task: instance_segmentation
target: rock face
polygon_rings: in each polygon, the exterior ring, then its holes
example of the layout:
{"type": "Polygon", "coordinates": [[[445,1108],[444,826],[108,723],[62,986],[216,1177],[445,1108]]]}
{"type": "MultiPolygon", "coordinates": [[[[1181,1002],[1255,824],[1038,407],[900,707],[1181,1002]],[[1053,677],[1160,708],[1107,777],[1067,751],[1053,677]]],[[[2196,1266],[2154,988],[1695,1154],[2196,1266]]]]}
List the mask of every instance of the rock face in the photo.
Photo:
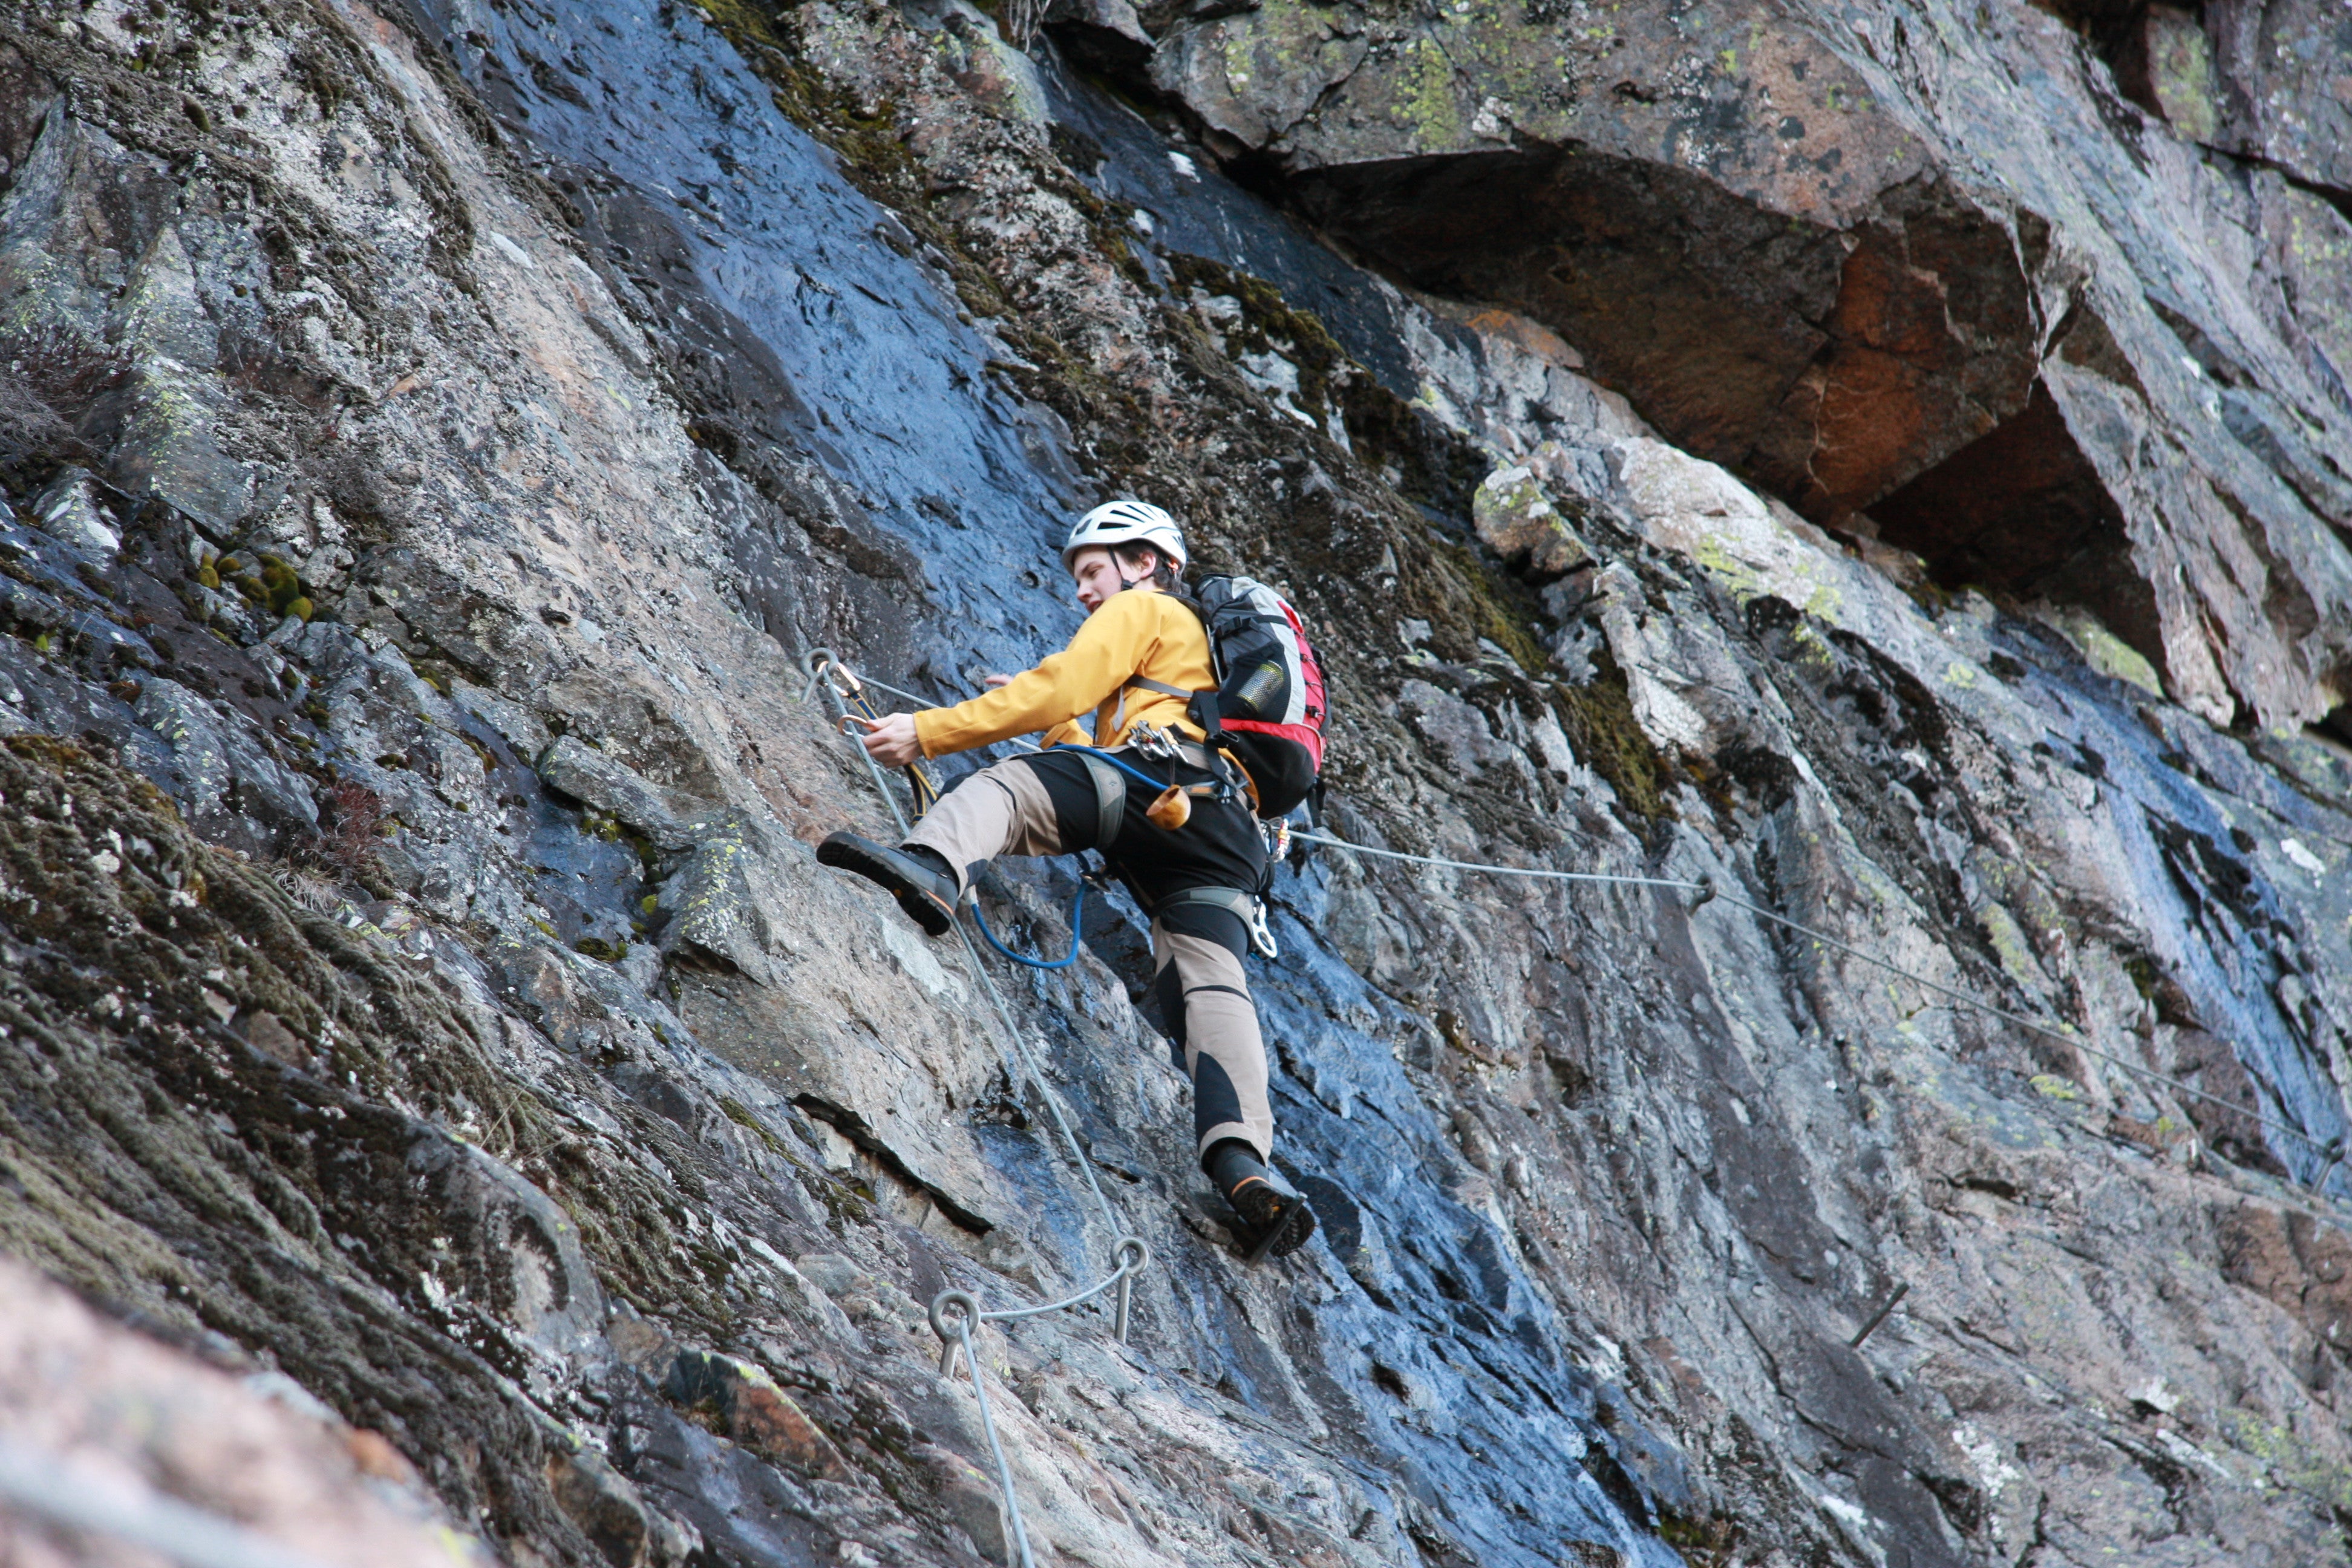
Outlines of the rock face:
{"type": "Polygon", "coordinates": [[[2059,19],[2028,7],[1823,7],[1736,3],[1688,6],[1389,9],[1265,5],[1174,20],[1155,45],[1149,73],[1222,150],[1251,161],[1329,231],[1414,288],[1507,306],[1549,325],[1669,439],[1737,469],[1814,520],[1924,555],[1940,581],[2084,606],[2158,666],[2182,701],[2219,723],[2242,706],[2265,725],[2308,722],[2341,702],[2352,622],[2351,492],[2337,464],[2347,438],[2343,286],[2346,256],[2341,20],[2317,7],[2138,8],[2103,59],[2059,19]]]}
{"type": "MultiPolygon", "coordinates": [[[[2352,989],[2346,249],[2326,11],[2021,8],[1048,6],[1027,50],[962,0],[691,7],[258,0],[114,10],[31,0],[0,31],[0,1243],[121,1324],[27,1306],[22,1359],[106,1340],[163,1379],[193,1352],[334,1416],[355,1465],[514,1563],[940,1565],[1018,1559],[971,1373],[945,1378],[925,1306],[951,1287],[994,1309],[1054,1300],[1103,1276],[1127,1234],[1151,1248],[1123,1345],[1104,1300],[979,1331],[979,1376],[1037,1563],[2345,1563],[2352,1490],[2345,1288],[2352,989]],[[1191,1163],[1185,1089],[1143,1004],[1145,917],[1057,863],[1003,865],[980,890],[999,935],[1075,964],[1017,972],[815,863],[814,840],[900,811],[834,730],[842,665],[944,701],[1061,642],[1076,623],[1051,553],[1071,510],[1119,492],[1177,510],[1202,563],[1282,584],[1313,622],[1335,693],[1329,831],[1362,847],[1598,879],[1517,879],[1316,848],[1272,877],[1278,961],[1255,964],[1286,1170],[1325,1222],[1297,1258],[1249,1268],[1191,1163]]],[[[257,1501],[152,1455],[142,1480],[299,1547],[341,1460],[257,1501]]],[[[10,1382],[9,1420],[53,1394],[10,1382]]]]}

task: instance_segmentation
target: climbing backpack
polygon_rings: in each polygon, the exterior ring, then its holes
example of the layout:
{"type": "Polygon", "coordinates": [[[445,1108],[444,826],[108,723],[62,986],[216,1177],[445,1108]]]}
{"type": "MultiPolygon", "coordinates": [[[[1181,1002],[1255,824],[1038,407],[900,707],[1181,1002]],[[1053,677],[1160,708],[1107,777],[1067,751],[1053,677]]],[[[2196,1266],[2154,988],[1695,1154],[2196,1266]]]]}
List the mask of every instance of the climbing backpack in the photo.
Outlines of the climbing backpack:
{"type": "Polygon", "coordinates": [[[1257,814],[1267,820],[1286,816],[1314,789],[1321,763],[1328,710],[1324,678],[1297,611],[1276,591],[1247,576],[1216,576],[1202,579],[1189,601],[1205,624],[1217,687],[1192,694],[1188,714],[1204,730],[1210,750],[1229,749],[1246,771],[1257,792],[1257,814]]]}

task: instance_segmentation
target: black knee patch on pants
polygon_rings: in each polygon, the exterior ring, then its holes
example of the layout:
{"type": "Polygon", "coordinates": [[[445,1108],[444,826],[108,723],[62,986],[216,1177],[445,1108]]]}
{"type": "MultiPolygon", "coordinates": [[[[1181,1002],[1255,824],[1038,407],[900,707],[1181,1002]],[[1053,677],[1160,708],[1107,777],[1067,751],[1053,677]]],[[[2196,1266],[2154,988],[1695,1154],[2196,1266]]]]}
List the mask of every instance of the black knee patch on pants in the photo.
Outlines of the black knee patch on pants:
{"type": "Polygon", "coordinates": [[[1218,1125],[1244,1120],[1237,1091],[1224,1069],[1213,1058],[1204,1053],[1199,1056],[1193,1078],[1195,1130],[1196,1141],[1218,1125]]]}
{"type": "Polygon", "coordinates": [[[1160,1023],[1169,1041],[1172,1063],[1179,1071],[1184,1070],[1184,1048],[1188,1032],[1181,978],[1173,961],[1161,966],[1152,984],[1150,997],[1160,1023]]]}
{"type": "MultiPolygon", "coordinates": [[[[1215,905],[1192,904],[1177,906],[1161,916],[1162,929],[1172,934],[1191,935],[1217,942],[1239,959],[1248,952],[1247,926],[1234,911],[1215,905]]],[[[1188,1036],[1183,983],[1173,960],[1160,966],[1151,984],[1148,1000],[1170,1042],[1172,1065],[1184,1071],[1184,1049],[1188,1036]]]]}

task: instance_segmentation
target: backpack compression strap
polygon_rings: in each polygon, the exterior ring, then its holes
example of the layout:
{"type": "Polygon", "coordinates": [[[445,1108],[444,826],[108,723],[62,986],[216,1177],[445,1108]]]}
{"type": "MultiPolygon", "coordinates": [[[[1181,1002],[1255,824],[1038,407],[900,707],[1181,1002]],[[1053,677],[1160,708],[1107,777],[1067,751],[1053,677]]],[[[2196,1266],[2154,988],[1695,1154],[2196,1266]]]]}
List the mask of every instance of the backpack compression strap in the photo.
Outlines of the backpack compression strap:
{"type": "MultiPolygon", "coordinates": [[[[1129,689],[1141,689],[1165,695],[1192,700],[1197,695],[1193,691],[1139,676],[1131,676],[1119,689],[1119,700],[1112,720],[1113,733],[1124,729],[1126,722],[1126,694],[1129,689]]],[[[1097,731],[1097,742],[1103,739],[1097,731]]]]}

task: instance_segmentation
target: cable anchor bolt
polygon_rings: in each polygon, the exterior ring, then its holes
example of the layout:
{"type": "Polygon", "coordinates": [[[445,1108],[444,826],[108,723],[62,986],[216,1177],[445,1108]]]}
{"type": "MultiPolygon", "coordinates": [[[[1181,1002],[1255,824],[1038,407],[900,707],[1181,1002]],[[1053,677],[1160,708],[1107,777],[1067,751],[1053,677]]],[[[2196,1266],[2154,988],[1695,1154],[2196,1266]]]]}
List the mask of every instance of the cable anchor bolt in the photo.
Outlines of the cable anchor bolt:
{"type": "Polygon", "coordinates": [[[831,647],[820,647],[811,650],[805,662],[812,677],[812,684],[820,679],[830,685],[835,694],[846,701],[862,700],[863,684],[854,670],[831,647]]]}
{"type": "Polygon", "coordinates": [[[1135,1277],[1150,1265],[1151,1255],[1148,1244],[1139,1237],[1130,1236],[1120,1239],[1116,1250],[1120,1274],[1117,1289],[1114,1320],[1114,1337],[1121,1344],[1128,1342],[1132,1300],[1132,1289],[1135,1277]]]}
{"type": "MultiPolygon", "coordinates": [[[[955,1374],[959,1351],[968,1339],[971,1329],[982,1320],[978,1300],[968,1292],[951,1289],[941,1291],[929,1304],[928,1315],[931,1328],[941,1342],[940,1376],[951,1379],[955,1374]]],[[[976,1364],[971,1370],[977,1383],[976,1364]]]]}

